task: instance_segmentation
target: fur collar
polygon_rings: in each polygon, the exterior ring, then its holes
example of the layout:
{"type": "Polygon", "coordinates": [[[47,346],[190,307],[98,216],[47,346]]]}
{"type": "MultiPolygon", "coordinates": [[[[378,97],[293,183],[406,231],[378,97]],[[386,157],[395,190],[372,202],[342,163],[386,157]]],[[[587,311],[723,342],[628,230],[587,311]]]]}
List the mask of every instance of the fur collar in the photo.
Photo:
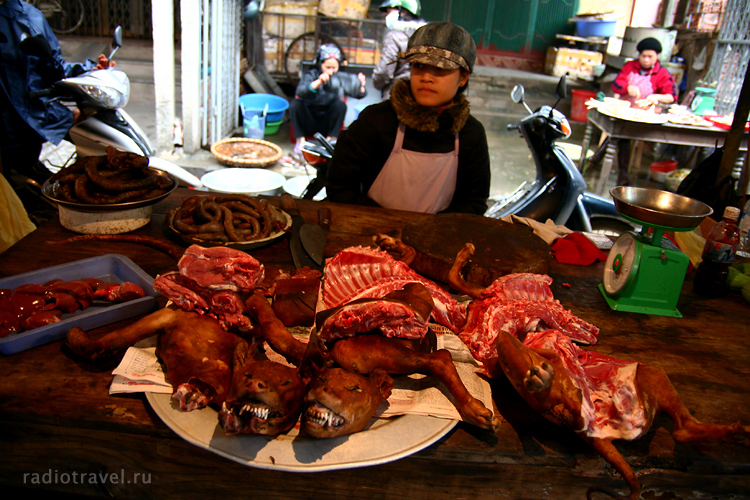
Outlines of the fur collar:
{"type": "Polygon", "coordinates": [[[442,108],[419,105],[411,94],[409,80],[398,80],[392,90],[390,100],[400,122],[411,128],[424,132],[437,132],[441,125],[445,126],[446,121],[450,121],[450,134],[456,134],[463,128],[470,114],[469,103],[463,94],[457,94],[453,102],[442,108]]]}

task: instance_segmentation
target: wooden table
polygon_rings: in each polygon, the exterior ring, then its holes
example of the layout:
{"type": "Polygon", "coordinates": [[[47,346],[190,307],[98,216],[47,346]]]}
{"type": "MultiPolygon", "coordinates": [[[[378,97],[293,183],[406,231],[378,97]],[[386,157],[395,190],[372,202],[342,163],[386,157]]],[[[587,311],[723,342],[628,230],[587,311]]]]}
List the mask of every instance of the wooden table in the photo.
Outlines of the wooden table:
{"type": "MultiPolygon", "coordinates": [[[[246,467],[192,445],[177,436],[156,416],[142,394],[108,396],[112,366],[87,364],[70,356],[62,340],[0,359],[0,484],[7,499],[36,490],[101,498],[267,498],[300,499],[325,497],[355,499],[411,498],[416,499],[582,499],[591,485],[626,491],[623,480],[579,437],[551,424],[529,410],[504,379],[492,382],[494,399],[504,422],[495,434],[461,423],[441,441],[407,458],[377,466],[316,473],[291,473],[246,467]],[[75,483],[84,474],[108,474],[103,484],[75,483]]],[[[602,264],[586,267],[552,264],[553,293],[571,312],[601,328],[598,352],[664,367],[692,413],[702,421],[750,423],[750,361],[748,315],[750,307],[737,295],[711,300],[695,296],[688,278],[679,305],[683,319],[611,312],[597,289],[602,274],[602,264]]],[[[735,443],[675,444],[670,435],[671,422],[661,416],[651,431],[641,440],[617,444],[640,478],[650,498],[750,498],[750,449],[735,443]]],[[[73,235],[52,220],[0,256],[0,277],[112,252],[126,255],[154,277],[176,263],[163,253],[139,245],[93,242],[51,246],[47,242],[73,235]]],[[[401,227],[419,214],[322,203],[333,209],[332,226],[326,253],[328,257],[349,245],[368,244],[373,233],[386,231],[398,236],[401,227]]],[[[194,192],[181,189],[156,206],[153,221],[135,233],[164,237],[163,214],[194,192]]],[[[251,252],[268,267],[292,267],[286,238],[273,245],[251,252]]],[[[298,201],[305,220],[315,222],[318,202],[298,201]]],[[[123,322],[98,329],[103,332],[127,324],[123,322]]]]}
{"type": "MultiPolygon", "coordinates": [[[[715,126],[709,127],[702,127],[674,124],[669,122],[662,124],[653,124],[630,121],[612,117],[599,112],[596,108],[592,108],[587,114],[587,125],[584,133],[583,146],[580,162],[580,170],[584,171],[587,160],[585,152],[589,149],[594,127],[607,134],[610,139],[607,145],[602,163],[601,174],[597,184],[595,193],[602,195],[617,153],[617,147],[619,140],[626,139],[677,145],[715,148],[723,146],[728,131],[715,126]]],[[[747,151],[748,134],[745,132],[740,150],[747,151]]],[[[743,155],[739,155],[737,164],[741,164],[743,155]]]]}

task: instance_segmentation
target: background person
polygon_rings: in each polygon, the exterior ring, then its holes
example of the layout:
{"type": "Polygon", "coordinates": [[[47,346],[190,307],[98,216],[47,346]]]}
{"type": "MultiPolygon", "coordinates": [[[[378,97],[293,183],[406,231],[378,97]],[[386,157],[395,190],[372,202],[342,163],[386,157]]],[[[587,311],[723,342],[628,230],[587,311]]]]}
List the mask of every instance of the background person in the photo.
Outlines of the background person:
{"type": "Polygon", "coordinates": [[[470,114],[469,103],[464,95],[476,58],[476,46],[469,33],[460,26],[445,22],[435,22],[421,27],[410,37],[404,58],[411,66],[409,80],[396,80],[389,100],[368,106],[340,137],[329,167],[327,191],[329,201],[375,206],[426,213],[449,212],[484,214],[490,187],[490,161],[486,136],[482,124],[470,114]]]}
{"type": "MultiPolygon", "coordinates": [[[[667,69],[662,66],[658,60],[658,56],[662,50],[661,43],[655,38],[649,37],[640,41],[636,47],[639,53],[639,58],[625,63],[621,71],[611,85],[616,97],[630,101],[632,106],[646,109],[652,106],[666,105],[674,103],[678,96],[677,89],[674,79],[667,69]]],[[[630,157],[630,140],[619,140],[618,145],[618,185],[629,185],[628,168],[630,157]]]]}
{"type": "Polygon", "coordinates": [[[384,38],[380,58],[373,72],[373,86],[380,91],[382,99],[388,99],[396,79],[409,77],[409,64],[399,58],[399,54],[405,52],[409,37],[420,27],[427,23],[420,18],[421,6],[418,0],[387,0],[382,3],[380,10],[386,13],[385,20],[386,26],[389,30],[384,38]]]}
{"type": "Polygon", "coordinates": [[[340,51],[334,44],[324,44],[319,47],[314,60],[314,67],[305,73],[297,86],[295,98],[291,101],[289,111],[294,132],[297,137],[313,136],[317,131],[333,142],[337,139],[346,115],[347,106],[343,99],[346,96],[363,99],[367,94],[365,77],[363,73],[356,75],[338,72],[344,61],[340,51]]]}
{"type": "Polygon", "coordinates": [[[98,63],[90,59],[82,63],[68,63],[63,58],[58,40],[40,11],[28,3],[17,0],[0,0],[0,172],[7,171],[11,168],[40,182],[52,174],[38,162],[42,146],[47,141],[56,144],[60,143],[74,123],[74,115],[67,107],[49,97],[29,99],[27,93],[48,88],[58,79],[76,76],[89,70],[105,68],[111,65],[105,55],[100,55],[98,63]],[[52,58],[41,58],[24,54],[19,46],[27,37],[42,37],[49,45],[52,51],[52,58]]]}

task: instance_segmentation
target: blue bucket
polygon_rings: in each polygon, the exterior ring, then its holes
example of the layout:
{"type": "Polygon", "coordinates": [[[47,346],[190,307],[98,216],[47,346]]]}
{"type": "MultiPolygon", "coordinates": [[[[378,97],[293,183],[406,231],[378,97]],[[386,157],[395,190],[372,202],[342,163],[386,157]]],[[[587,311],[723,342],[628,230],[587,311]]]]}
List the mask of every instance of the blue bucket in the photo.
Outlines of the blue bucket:
{"type": "Polygon", "coordinates": [[[248,111],[262,112],[267,104],[268,106],[266,122],[276,122],[282,120],[285,112],[290,105],[286,99],[273,94],[252,93],[243,95],[239,97],[239,106],[243,114],[248,111]]]}

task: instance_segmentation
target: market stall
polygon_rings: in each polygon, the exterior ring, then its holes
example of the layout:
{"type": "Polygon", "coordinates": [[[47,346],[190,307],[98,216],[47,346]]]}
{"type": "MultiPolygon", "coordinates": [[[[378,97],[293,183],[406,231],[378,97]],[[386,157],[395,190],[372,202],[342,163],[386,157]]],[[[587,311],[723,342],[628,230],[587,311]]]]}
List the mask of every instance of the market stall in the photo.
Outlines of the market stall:
{"type": "MultiPolygon", "coordinates": [[[[0,416],[3,448],[0,484],[13,496],[37,491],[120,498],[183,498],[250,497],[307,498],[321,495],[350,498],[536,498],[581,499],[592,486],[626,493],[626,483],[586,442],[570,431],[552,424],[530,409],[505,379],[491,381],[492,395],[501,424],[495,433],[451,420],[413,446],[415,450],[384,459],[376,458],[378,446],[385,442],[399,447],[419,433],[392,434],[386,426],[370,448],[359,449],[365,456],[362,462],[321,467],[349,441],[317,441],[311,459],[306,440],[295,439],[280,445],[301,462],[299,471],[289,472],[253,447],[244,449],[246,464],[219,453],[211,443],[225,439],[219,429],[209,429],[207,446],[185,440],[145,394],[109,395],[114,365],[88,362],[73,355],[62,340],[0,357],[0,416]]],[[[597,287],[602,282],[603,262],[589,266],[564,265],[551,260],[550,269],[553,296],[574,314],[601,329],[596,352],[663,368],[693,415],[701,421],[747,424],[750,396],[750,366],[746,344],[748,305],[736,294],[709,300],[693,293],[691,275],[686,279],[678,301],[682,318],[612,311],[597,287]]],[[[662,415],[644,437],[634,442],[616,441],[617,448],[635,471],[648,496],[746,498],[750,487],[750,449],[737,442],[676,443],[671,435],[672,422],[662,415]]],[[[8,276],[110,253],[123,254],[152,277],[175,267],[175,258],[156,249],[135,244],[94,240],[64,244],[56,243],[73,235],[55,220],[45,224],[4,253],[0,259],[0,276],[8,276]]],[[[356,244],[368,246],[377,232],[400,236],[402,228],[422,214],[295,200],[305,222],[315,223],[319,207],[331,209],[331,224],[325,248],[326,258],[356,244]]],[[[151,223],[131,233],[185,245],[167,231],[163,218],[195,192],[180,188],[155,206],[151,223]]],[[[270,269],[293,270],[288,237],[248,252],[270,269]]],[[[94,330],[99,335],[134,321],[129,318],[94,330]]],[[[281,208],[280,198],[266,197],[275,206],[281,208]]]]}

